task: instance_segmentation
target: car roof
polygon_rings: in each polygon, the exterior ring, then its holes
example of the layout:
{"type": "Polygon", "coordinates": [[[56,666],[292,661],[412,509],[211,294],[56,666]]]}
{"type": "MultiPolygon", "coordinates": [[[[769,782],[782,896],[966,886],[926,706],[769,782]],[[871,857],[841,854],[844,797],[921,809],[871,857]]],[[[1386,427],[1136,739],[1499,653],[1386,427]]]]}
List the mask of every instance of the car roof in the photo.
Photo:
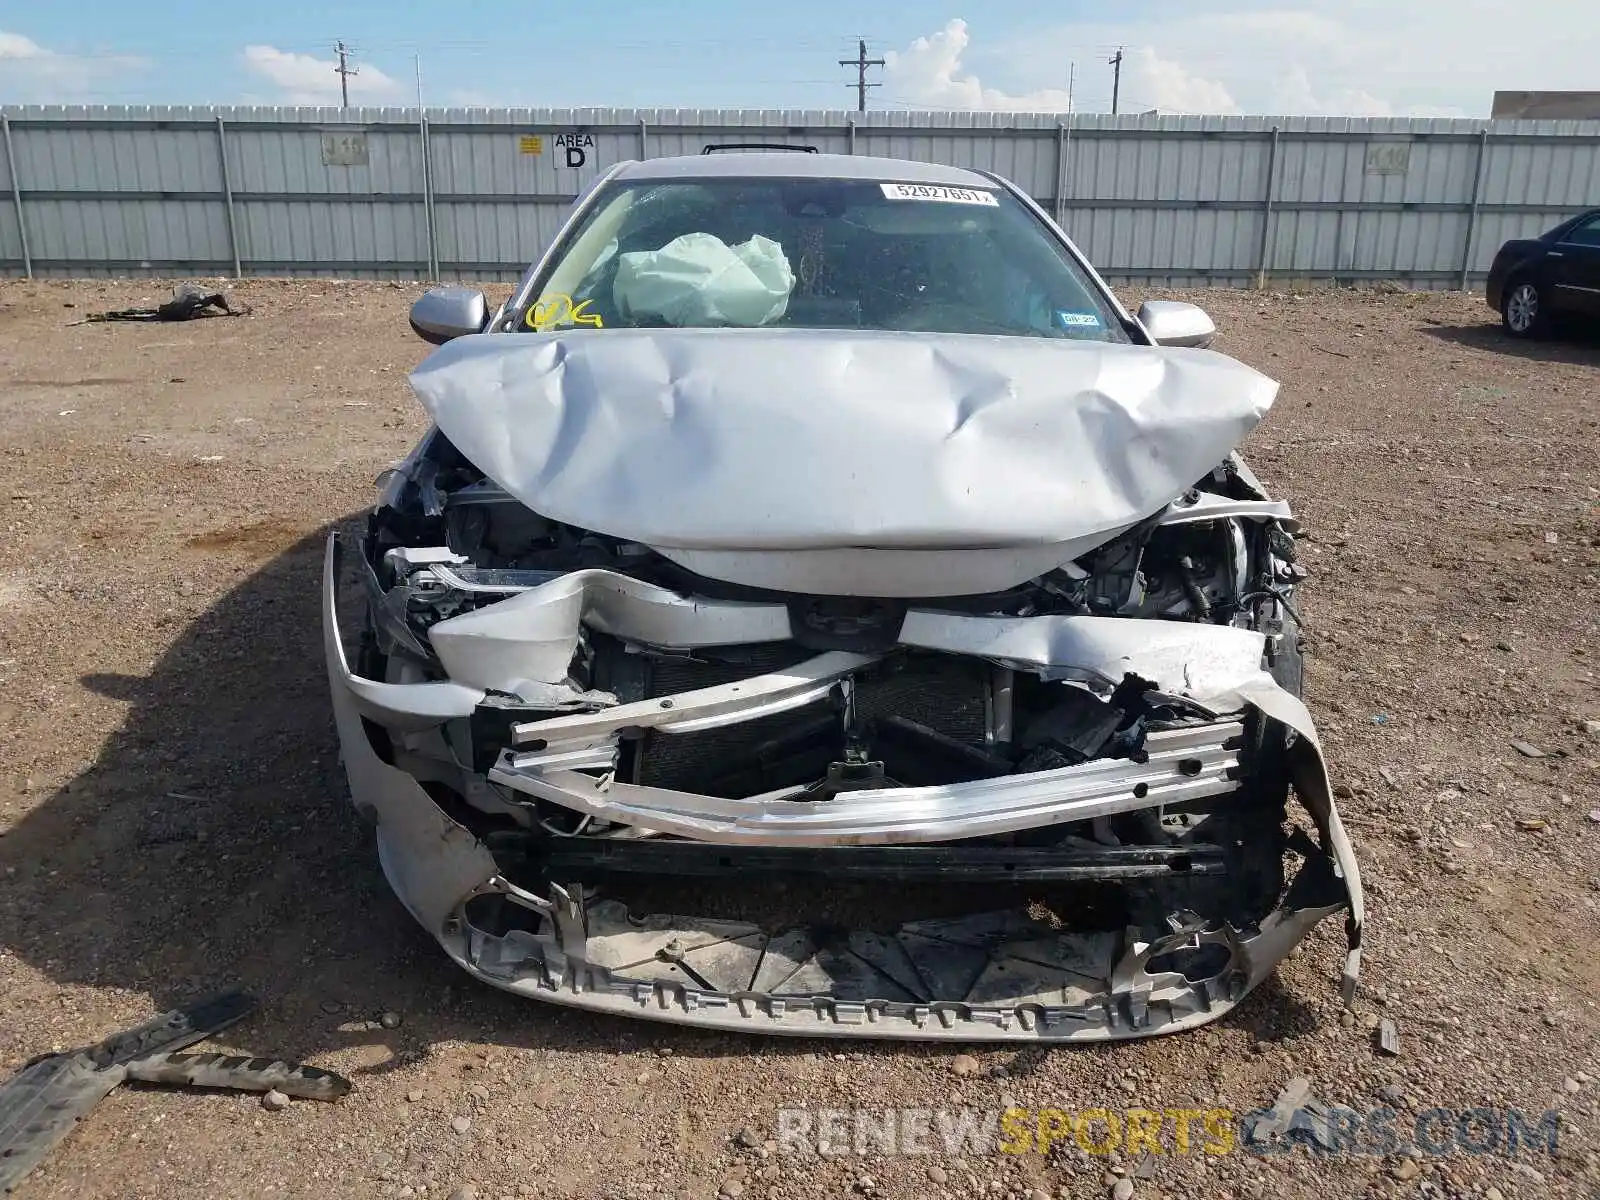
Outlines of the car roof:
{"type": "Polygon", "coordinates": [[[994,179],[972,170],[946,165],[898,159],[848,155],[776,151],[733,151],[708,154],[659,158],[627,163],[617,174],[618,181],[735,178],[807,178],[930,184],[965,187],[994,188],[994,179]]]}

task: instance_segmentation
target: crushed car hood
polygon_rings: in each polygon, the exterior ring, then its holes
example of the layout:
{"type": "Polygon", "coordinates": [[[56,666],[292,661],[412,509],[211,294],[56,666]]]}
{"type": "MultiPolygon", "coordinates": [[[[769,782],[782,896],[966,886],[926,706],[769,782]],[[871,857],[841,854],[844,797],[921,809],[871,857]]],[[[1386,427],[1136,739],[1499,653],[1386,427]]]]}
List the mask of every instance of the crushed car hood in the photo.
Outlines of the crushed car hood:
{"type": "Polygon", "coordinates": [[[700,573],[759,586],[874,595],[953,594],[1007,587],[1067,561],[1161,509],[1226,457],[1261,421],[1278,391],[1275,381],[1217,352],[1013,337],[856,331],[671,329],[464,336],[436,350],[410,377],[415,391],[440,430],[475,465],[519,501],[546,518],[646,544],[700,573]]]}

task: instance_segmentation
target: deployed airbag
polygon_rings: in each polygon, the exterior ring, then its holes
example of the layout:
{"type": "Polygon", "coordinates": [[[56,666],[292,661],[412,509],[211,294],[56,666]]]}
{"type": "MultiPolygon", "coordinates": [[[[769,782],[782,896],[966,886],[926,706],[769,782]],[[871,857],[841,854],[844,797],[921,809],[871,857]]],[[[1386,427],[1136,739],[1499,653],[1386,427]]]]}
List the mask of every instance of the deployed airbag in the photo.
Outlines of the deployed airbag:
{"type": "Polygon", "coordinates": [[[421,364],[410,379],[425,409],[460,452],[527,507],[553,520],[658,547],[703,550],[815,550],[846,547],[942,550],[1051,545],[1119,530],[1161,509],[1227,456],[1260,423],[1278,390],[1276,382],[1217,352],[1016,337],[806,329],[608,330],[536,334],[481,334],[449,341],[421,364]]]}
{"type": "Polygon", "coordinates": [[[771,323],[784,316],[795,277],[779,243],[758,234],[734,248],[709,233],[698,232],[679,236],[658,250],[622,253],[613,287],[613,301],[624,318],[653,317],[678,327],[735,326],[751,327],[771,323]]]}

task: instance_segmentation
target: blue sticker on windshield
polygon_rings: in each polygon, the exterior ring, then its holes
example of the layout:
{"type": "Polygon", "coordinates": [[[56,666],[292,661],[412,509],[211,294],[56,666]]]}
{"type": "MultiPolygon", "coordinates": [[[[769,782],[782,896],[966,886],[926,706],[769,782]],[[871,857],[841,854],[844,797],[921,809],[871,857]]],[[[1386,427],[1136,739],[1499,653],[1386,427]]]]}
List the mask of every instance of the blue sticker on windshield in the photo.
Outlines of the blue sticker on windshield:
{"type": "Polygon", "coordinates": [[[1102,321],[1099,315],[1093,312],[1064,310],[1059,310],[1055,312],[1056,323],[1064,329],[1083,328],[1093,328],[1097,329],[1102,327],[1102,321]]]}

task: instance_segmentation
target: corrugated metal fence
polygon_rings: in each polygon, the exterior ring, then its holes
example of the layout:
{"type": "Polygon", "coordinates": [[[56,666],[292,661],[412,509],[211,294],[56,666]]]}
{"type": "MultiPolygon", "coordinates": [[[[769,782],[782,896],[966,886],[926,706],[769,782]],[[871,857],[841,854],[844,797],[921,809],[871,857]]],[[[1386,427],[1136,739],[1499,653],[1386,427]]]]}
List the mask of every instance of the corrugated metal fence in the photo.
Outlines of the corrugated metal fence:
{"type": "Polygon", "coordinates": [[[518,274],[551,237],[580,189],[618,159],[699,153],[707,143],[755,141],[813,145],[822,151],[912,158],[995,170],[1015,181],[1055,215],[1108,277],[1178,286],[1283,280],[1398,280],[1421,287],[1465,287],[1479,280],[1503,239],[1538,233],[1581,208],[1600,204],[1600,122],[1079,116],[1066,123],[1058,114],[684,110],[577,110],[15,107],[2,109],[8,205],[0,209],[0,271],[36,275],[321,275],[392,278],[507,278],[518,274]]]}

